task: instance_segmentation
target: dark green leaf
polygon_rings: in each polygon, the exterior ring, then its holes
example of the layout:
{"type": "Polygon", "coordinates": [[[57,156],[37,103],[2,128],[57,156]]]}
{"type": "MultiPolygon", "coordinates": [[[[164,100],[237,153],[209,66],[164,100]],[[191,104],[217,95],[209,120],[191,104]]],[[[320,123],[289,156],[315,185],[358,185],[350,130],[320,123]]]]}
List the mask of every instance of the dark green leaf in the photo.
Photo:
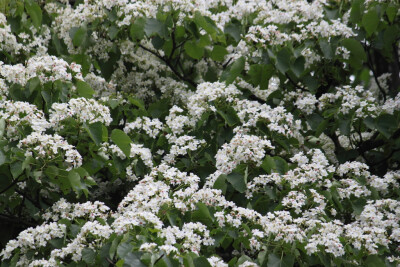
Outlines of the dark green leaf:
{"type": "Polygon", "coordinates": [[[378,26],[379,22],[379,19],[378,14],[375,8],[371,8],[365,15],[364,13],[362,20],[362,24],[365,29],[367,33],[367,36],[371,36],[376,30],[378,26]]]}
{"type": "Polygon", "coordinates": [[[88,264],[94,264],[96,256],[96,255],[95,251],[89,248],[83,248],[82,253],[82,257],[83,261],[84,261],[88,264]]]}
{"type": "Polygon", "coordinates": [[[205,257],[197,257],[199,258],[195,258],[193,261],[195,267],[211,267],[210,263],[208,261],[205,257]]]}
{"type": "Polygon", "coordinates": [[[131,145],[132,141],[131,140],[127,134],[121,130],[117,129],[114,129],[111,134],[111,139],[124,153],[128,158],[130,157],[130,153],[131,145]]]}
{"type": "Polygon", "coordinates": [[[95,92],[91,87],[90,85],[83,81],[78,80],[76,84],[78,94],[82,97],[88,98],[92,98],[92,97],[95,92]]]}
{"type": "Polygon", "coordinates": [[[267,89],[269,84],[269,80],[272,76],[274,71],[274,69],[272,65],[257,64],[255,65],[251,65],[248,74],[250,75],[250,79],[251,83],[255,86],[260,86],[260,89],[267,89]]]}
{"type": "Polygon", "coordinates": [[[368,267],[380,267],[385,266],[384,260],[380,256],[376,255],[372,255],[368,256],[365,262],[365,266],[368,267]]]}
{"type": "Polygon", "coordinates": [[[386,11],[387,16],[389,21],[392,23],[393,23],[394,19],[398,12],[398,6],[394,5],[396,4],[390,3],[387,8],[386,11]]]}
{"type": "Polygon", "coordinates": [[[267,155],[266,156],[263,161],[261,167],[269,174],[271,174],[271,171],[274,169],[276,169],[276,165],[274,160],[271,156],[267,155]]]}
{"type": "Polygon", "coordinates": [[[345,48],[350,51],[350,60],[349,60],[351,65],[356,68],[361,68],[364,61],[366,61],[367,57],[363,47],[360,42],[355,39],[344,39],[342,43],[345,48]]]}
{"type": "Polygon", "coordinates": [[[26,2],[25,0],[25,6],[26,10],[30,17],[34,26],[37,28],[38,28],[41,26],[42,22],[42,11],[39,5],[35,2],[31,0],[27,0],[26,2]]]}
{"type": "Polygon", "coordinates": [[[218,61],[223,61],[226,54],[227,55],[228,53],[225,47],[217,45],[216,44],[213,48],[213,49],[210,56],[213,60],[218,61]]]}
{"type": "Polygon", "coordinates": [[[276,66],[279,71],[283,73],[285,73],[290,67],[290,63],[291,53],[289,49],[285,47],[279,51],[277,55],[277,62],[276,66]]]}
{"type": "Polygon", "coordinates": [[[332,50],[331,43],[324,39],[322,39],[319,41],[319,45],[321,49],[321,50],[323,53],[325,58],[330,59],[332,58],[334,54],[332,50]]]}
{"type": "Polygon", "coordinates": [[[194,42],[190,41],[187,41],[184,45],[185,53],[194,59],[198,59],[197,60],[203,57],[204,53],[204,48],[199,46],[194,42]]]}
{"type": "Polygon", "coordinates": [[[146,22],[146,19],[142,17],[141,18],[137,18],[131,26],[130,29],[130,36],[134,42],[135,41],[140,40],[144,38],[144,30],[146,22]]]}
{"type": "Polygon", "coordinates": [[[99,146],[102,142],[103,130],[103,126],[101,122],[95,122],[95,123],[88,125],[90,126],[85,125],[84,127],[87,132],[92,140],[99,146]]]}
{"type": "Polygon", "coordinates": [[[159,20],[152,18],[148,18],[150,19],[147,19],[144,27],[144,31],[148,37],[154,36],[156,34],[163,38],[167,37],[168,30],[166,26],[163,22],[157,21],[159,20]]]}
{"type": "Polygon", "coordinates": [[[140,252],[128,252],[124,258],[124,263],[123,267],[146,267],[146,265],[141,262],[140,258],[142,253],[140,252]]]}
{"type": "Polygon", "coordinates": [[[130,243],[125,242],[120,244],[119,245],[117,249],[117,254],[119,258],[123,258],[129,253],[132,251],[133,247],[130,243]]]}
{"type": "Polygon", "coordinates": [[[84,26],[77,28],[72,28],[70,31],[70,36],[74,45],[74,46],[79,47],[85,43],[87,38],[87,28],[84,26]]]}
{"type": "Polygon", "coordinates": [[[244,69],[245,65],[245,58],[242,56],[234,62],[228,70],[225,70],[221,76],[221,81],[225,81],[227,84],[231,84],[241,73],[244,69]]]}
{"type": "Polygon", "coordinates": [[[228,175],[227,176],[227,181],[232,185],[234,189],[241,193],[243,193],[245,192],[247,187],[245,181],[244,177],[242,174],[238,173],[232,173],[228,175]]]}
{"type": "Polygon", "coordinates": [[[276,169],[279,173],[283,175],[284,174],[289,170],[287,162],[282,158],[278,156],[274,156],[273,158],[275,162],[276,169]]]}

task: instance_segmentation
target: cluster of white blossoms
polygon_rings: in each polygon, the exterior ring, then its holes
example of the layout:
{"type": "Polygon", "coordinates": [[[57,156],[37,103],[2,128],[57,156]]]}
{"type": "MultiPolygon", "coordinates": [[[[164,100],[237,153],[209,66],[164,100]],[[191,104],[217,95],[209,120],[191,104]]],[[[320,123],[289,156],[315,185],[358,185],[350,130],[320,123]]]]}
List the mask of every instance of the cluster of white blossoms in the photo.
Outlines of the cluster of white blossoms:
{"type": "Polygon", "coordinates": [[[236,167],[236,166],[242,163],[254,162],[256,166],[261,166],[262,161],[266,154],[264,149],[274,149],[270,141],[265,138],[260,138],[259,136],[246,134],[239,129],[236,129],[236,133],[229,143],[225,143],[220,150],[219,149],[216,155],[216,168],[223,173],[230,174],[236,167]]]}
{"type": "Polygon", "coordinates": [[[129,133],[135,131],[143,131],[149,136],[152,138],[157,138],[157,137],[163,129],[164,127],[163,123],[158,119],[152,119],[148,117],[138,117],[135,121],[126,123],[124,129],[124,133],[129,133]]]}
{"type": "Polygon", "coordinates": [[[0,61],[0,75],[4,77],[7,82],[19,84],[24,86],[30,78],[38,77],[42,83],[53,82],[57,80],[64,81],[71,81],[74,79],[83,80],[81,71],[81,67],[79,64],[73,63],[70,64],[64,60],[54,56],[45,55],[41,56],[32,57],[27,61],[25,66],[21,64],[11,65],[7,65],[0,61]]]}
{"type": "Polygon", "coordinates": [[[25,150],[25,157],[32,157],[38,160],[48,161],[52,161],[54,160],[64,162],[67,167],[67,170],[80,167],[82,164],[82,158],[78,151],[71,145],[60,136],[56,134],[54,135],[42,134],[37,132],[33,132],[25,138],[19,141],[18,147],[25,150]]]}
{"type": "Polygon", "coordinates": [[[97,122],[103,123],[107,126],[112,122],[109,107],[101,104],[97,101],[93,99],[79,98],[73,98],[67,103],[54,103],[50,110],[50,116],[49,120],[53,128],[59,130],[63,129],[65,126],[63,123],[64,120],[71,118],[75,119],[78,123],[84,123],[91,124],[97,122]]]}
{"type": "Polygon", "coordinates": [[[50,127],[49,123],[46,119],[44,115],[43,111],[39,110],[36,106],[28,103],[29,102],[13,101],[4,101],[0,100],[0,120],[4,120],[5,124],[5,131],[6,137],[10,140],[18,140],[23,136],[20,131],[24,128],[29,127],[33,130],[39,133],[43,132],[50,127]]]}

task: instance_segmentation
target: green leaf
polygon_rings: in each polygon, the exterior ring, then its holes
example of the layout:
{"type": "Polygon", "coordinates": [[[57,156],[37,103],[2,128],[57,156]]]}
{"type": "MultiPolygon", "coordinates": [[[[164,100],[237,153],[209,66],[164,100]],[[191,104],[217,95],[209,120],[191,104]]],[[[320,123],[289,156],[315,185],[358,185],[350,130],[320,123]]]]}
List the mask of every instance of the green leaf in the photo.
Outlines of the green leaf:
{"type": "Polygon", "coordinates": [[[375,121],[377,130],[387,138],[390,138],[393,133],[398,129],[398,124],[395,116],[388,114],[384,114],[375,119],[377,120],[375,121]]]}
{"type": "Polygon", "coordinates": [[[394,5],[396,4],[390,3],[387,8],[386,10],[386,14],[388,18],[388,19],[392,24],[394,20],[394,19],[397,14],[398,10],[398,6],[394,5]]]}
{"type": "Polygon", "coordinates": [[[120,244],[117,249],[117,254],[119,258],[125,258],[126,255],[132,251],[133,247],[134,246],[129,243],[125,242],[124,242],[120,244]]]}
{"type": "Polygon", "coordinates": [[[103,131],[103,126],[101,122],[96,122],[89,125],[84,125],[84,129],[86,130],[90,137],[96,144],[98,146],[102,143],[103,131]]]}
{"type": "Polygon", "coordinates": [[[269,174],[271,174],[272,170],[277,168],[276,167],[275,161],[271,156],[267,155],[266,155],[262,163],[261,167],[269,174]]]}
{"type": "Polygon", "coordinates": [[[250,65],[250,69],[248,73],[250,76],[250,82],[255,86],[260,86],[260,89],[267,89],[269,84],[269,80],[272,76],[274,71],[273,65],[267,64],[269,65],[261,64],[250,65]]]}
{"type": "Polygon", "coordinates": [[[21,161],[17,161],[17,162],[12,163],[10,167],[10,170],[13,177],[15,179],[21,175],[23,171],[24,170],[22,166],[22,162],[21,161]]]}
{"type": "Polygon", "coordinates": [[[276,169],[281,175],[286,174],[287,171],[289,170],[287,162],[282,158],[278,156],[274,156],[273,158],[275,162],[276,169]]]}
{"type": "Polygon", "coordinates": [[[381,257],[377,255],[372,255],[368,256],[365,262],[365,266],[368,267],[378,267],[385,266],[385,264],[382,258],[383,257],[381,257]]]}
{"type": "Polygon", "coordinates": [[[154,36],[156,34],[163,38],[167,37],[168,33],[167,35],[168,30],[166,26],[163,22],[157,21],[159,20],[152,18],[148,18],[150,19],[147,19],[145,24],[144,27],[144,31],[148,37],[154,36]]]}
{"type": "Polygon", "coordinates": [[[342,41],[343,46],[348,50],[350,51],[350,57],[349,61],[352,66],[357,69],[361,68],[364,61],[366,61],[367,57],[363,47],[360,42],[355,39],[346,39],[342,41]]]}
{"type": "Polygon", "coordinates": [[[0,118],[0,140],[3,136],[5,131],[5,125],[6,127],[5,120],[4,118],[0,118]]]}
{"type": "Polygon", "coordinates": [[[5,163],[7,158],[6,157],[3,151],[1,149],[0,151],[0,166],[4,164],[5,163]]]}
{"type": "Polygon", "coordinates": [[[234,38],[236,42],[239,42],[241,39],[241,30],[240,27],[242,26],[237,24],[231,23],[227,25],[226,24],[224,31],[225,34],[228,34],[234,38]]]}
{"type": "Polygon", "coordinates": [[[240,121],[240,120],[236,113],[236,112],[233,107],[229,106],[226,106],[222,108],[224,109],[218,109],[217,112],[223,117],[225,121],[229,126],[233,126],[241,122],[240,121]]]}
{"type": "Polygon", "coordinates": [[[222,191],[223,193],[224,194],[225,194],[227,186],[226,183],[227,176],[225,174],[221,174],[216,180],[214,183],[213,188],[214,189],[218,189],[222,191]]]}
{"type": "Polygon", "coordinates": [[[79,193],[84,187],[81,182],[80,176],[79,173],[74,170],[73,170],[68,173],[68,180],[70,184],[70,185],[75,192],[79,194],[79,193]]]}
{"type": "Polygon", "coordinates": [[[285,73],[290,67],[290,63],[291,53],[289,49],[290,48],[285,47],[279,51],[277,55],[277,61],[276,66],[278,70],[282,73],[285,73]]]}
{"type": "Polygon", "coordinates": [[[193,261],[195,267],[211,267],[211,265],[205,257],[197,257],[199,258],[195,258],[193,261]]]}
{"type": "Polygon", "coordinates": [[[76,84],[78,95],[79,93],[79,96],[87,98],[92,98],[92,97],[95,92],[88,83],[87,83],[83,81],[78,80],[76,84]]]}
{"type": "Polygon", "coordinates": [[[128,158],[130,157],[130,153],[131,145],[132,141],[131,140],[127,134],[121,130],[117,129],[114,129],[111,134],[111,139],[124,153],[128,158]]]}
{"type": "Polygon", "coordinates": [[[195,42],[191,41],[187,41],[184,45],[184,49],[187,55],[188,55],[194,59],[198,59],[197,60],[203,57],[204,53],[204,48],[197,45],[195,42]]]}
{"type": "Polygon", "coordinates": [[[333,57],[334,53],[332,50],[331,43],[324,39],[322,39],[319,41],[319,45],[321,49],[321,50],[323,53],[325,58],[330,59],[333,57]]]}
{"type": "Polygon", "coordinates": [[[130,30],[130,37],[131,37],[133,41],[141,40],[144,38],[145,30],[144,32],[146,21],[146,19],[142,17],[135,19],[134,23],[131,25],[130,30]]]}
{"type": "Polygon", "coordinates": [[[140,258],[142,254],[141,252],[128,252],[124,258],[124,263],[123,267],[146,267],[146,265],[141,262],[140,258]]]}
{"type": "Polygon", "coordinates": [[[87,263],[88,264],[94,264],[95,262],[96,255],[95,251],[89,248],[83,248],[82,253],[82,257],[83,261],[87,263]]]}
{"type": "Polygon", "coordinates": [[[227,176],[227,181],[232,185],[234,189],[241,193],[243,193],[245,192],[247,187],[243,175],[239,173],[232,173],[228,175],[227,176]]]}
{"type": "Polygon", "coordinates": [[[208,22],[204,16],[203,17],[199,11],[196,11],[195,14],[194,18],[194,22],[200,27],[204,29],[208,34],[212,35],[216,33],[216,28],[212,24],[208,22]]]}
{"type": "Polygon", "coordinates": [[[367,33],[367,36],[371,36],[376,30],[378,26],[379,22],[379,19],[378,14],[375,8],[373,8],[368,11],[368,12],[364,14],[362,20],[362,24],[365,29],[367,33]]]}
{"type": "Polygon", "coordinates": [[[305,65],[305,58],[302,56],[301,56],[297,58],[294,63],[291,67],[291,69],[296,76],[299,78],[304,71],[305,65]]]}
{"type": "Polygon", "coordinates": [[[244,69],[245,65],[245,58],[242,56],[234,62],[228,70],[225,70],[221,76],[221,81],[225,81],[226,83],[227,84],[231,84],[241,73],[244,69]]]}
{"type": "Polygon", "coordinates": [[[79,47],[83,45],[86,42],[87,38],[87,30],[86,26],[82,26],[78,28],[75,27],[71,28],[70,32],[70,36],[74,45],[74,46],[79,47]]]}
{"type": "Polygon", "coordinates": [[[216,61],[223,61],[226,54],[227,56],[228,52],[225,47],[217,45],[214,45],[213,49],[210,56],[211,58],[212,59],[216,61]]]}
{"type": "Polygon", "coordinates": [[[353,23],[357,23],[361,20],[363,13],[362,7],[363,1],[364,0],[354,0],[352,3],[352,5],[350,13],[350,21],[353,23]]]}
{"type": "Polygon", "coordinates": [[[35,2],[31,0],[27,0],[26,2],[25,0],[25,8],[31,19],[33,24],[36,28],[39,28],[41,26],[42,22],[42,11],[39,5],[35,2]]]}
{"type": "Polygon", "coordinates": [[[347,136],[350,135],[350,131],[351,121],[349,119],[345,120],[346,119],[343,119],[339,120],[339,127],[340,131],[342,134],[347,136]]]}
{"type": "Polygon", "coordinates": [[[108,35],[112,41],[113,40],[114,40],[116,36],[117,36],[119,32],[119,28],[117,28],[117,27],[113,25],[109,27],[108,30],[108,35]]]}
{"type": "Polygon", "coordinates": [[[193,212],[192,215],[192,219],[203,223],[206,225],[211,225],[213,221],[213,219],[209,211],[208,207],[204,204],[200,202],[199,201],[196,205],[198,209],[193,212]]]}
{"type": "Polygon", "coordinates": [[[268,261],[267,266],[270,267],[281,267],[281,261],[279,257],[274,254],[269,254],[268,257],[268,261]]]}

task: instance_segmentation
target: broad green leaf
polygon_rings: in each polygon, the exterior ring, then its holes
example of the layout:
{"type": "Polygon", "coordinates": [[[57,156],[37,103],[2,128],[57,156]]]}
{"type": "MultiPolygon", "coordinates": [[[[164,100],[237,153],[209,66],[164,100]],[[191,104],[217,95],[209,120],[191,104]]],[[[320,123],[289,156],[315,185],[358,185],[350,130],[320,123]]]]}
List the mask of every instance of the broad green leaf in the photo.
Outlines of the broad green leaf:
{"type": "Polygon", "coordinates": [[[268,256],[268,260],[267,267],[281,267],[281,262],[280,257],[279,257],[274,254],[269,254],[268,256]]]}
{"type": "Polygon", "coordinates": [[[386,138],[390,138],[393,133],[397,130],[399,126],[398,124],[395,116],[388,114],[383,114],[376,119],[376,127],[380,133],[384,135],[386,138]]]}
{"type": "Polygon", "coordinates": [[[199,257],[194,259],[193,260],[194,266],[197,267],[211,267],[211,265],[205,257],[199,257]]]}
{"type": "Polygon", "coordinates": [[[196,205],[198,209],[193,212],[192,214],[192,218],[197,221],[199,221],[205,224],[206,225],[211,225],[213,221],[213,219],[209,211],[208,207],[204,204],[200,202],[199,201],[196,205]]]}
{"type": "Polygon", "coordinates": [[[350,21],[354,23],[356,23],[360,22],[361,19],[363,14],[362,6],[363,4],[363,0],[355,0],[351,2],[353,3],[352,4],[350,14],[350,21]]]}
{"type": "Polygon", "coordinates": [[[289,170],[287,162],[282,158],[278,156],[274,156],[273,158],[275,162],[276,169],[281,175],[286,174],[287,171],[289,170]]]}
{"type": "Polygon", "coordinates": [[[346,136],[350,135],[351,121],[348,119],[343,119],[339,120],[339,126],[340,132],[344,135],[348,135],[346,136]]]}
{"type": "Polygon", "coordinates": [[[204,16],[203,17],[199,11],[196,11],[195,14],[194,18],[194,22],[200,27],[204,29],[208,34],[212,35],[216,33],[216,28],[210,23],[206,20],[204,16]]]}
{"type": "Polygon", "coordinates": [[[128,252],[124,258],[124,263],[123,267],[146,267],[146,266],[140,259],[140,258],[142,254],[141,252],[128,252]]]}
{"type": "Polygon", "coordinates": [[[131,37],[133,41],[141,40],[144,38],[146,19],[142,17],[136,19],[135,20],[131,26],[130,29],[130,37],[131,37]]]}
{"type": "Polygon", "coordinates": [[[296,76],[299,78],[304,71],[305,67],[305,58],[302,56],[301,56],[297,58],[293,64],[292,63],[291,69],[296,76]]]}
{"type": "Polygon", "coordinates": [[[25,8],[31,19],[33,24],[36,28],[39,28],[41,26],[42,22],[42,11],[39,5],[35,2],[31,0],[26,0],[25,3],[25,8]]]}
{"type": "Polygon", "coordinates": [[[23,170],[22,163],[21,161],[17,161],[13,163],[12,163],[10,167],[10,170],[12,175],[14,179],[18,178],[22,173],[24,169],[23,170]]]}
{"type": "Polygon", "coordinates": [[[0,118],[0,138],[2,138],[4,134],[5,130],[5,120],[4,118],[0,118]]]}
{"type": "Polygon", "coordinates": [[[213,189],[218,189],[222,191],[224,193],[226,192],[226,188],[227,188],[226,182],[227,176],[225,174],[221,174],[216,180],[213,186],[213,189]]]}
{"type": "Polygon", "coordinates": [[[123,151],[126,156],[126,157],[130,157],[130,153],[131,145],[132,142],[130,138],[126,133],[121,130],[117,129],[114,129],[111,134],[111,140],[123,151]]]}
{"type": "Polygon", "coordinates": [[[194,42],[190,41],[187,41],[184,45],[185,53],[194,59],[198,59],[197,60],[203,57],[204,53],[204,48],[199,46],[194,42]]]}
{"type": "Polygon", "coordinates": [[[70,36],[74,45],[74,46],[79,47],[83,45],[85,43],[88,36],[87,35],[87,30],[86,26],[81,26],[83,27],[75,28],[71,28],[70,32],[70,36]]]}
{"type": "Polygon", "coordinates": [[[228,84],[231,84],[241,73],[244,69],[245,65],[245,58],[242,56],[233,63],[229,69],[225,70],[221,76],[221,81],[225,81],[227,85],[228,84]]]}
{"type": "Polygon", "coordinates": [[[387,16],[389,21],[392,23],[393,23],[394,19],[398,12],[398,6],[394,5],[396,4],[390,3],[387,8],[386,11],[387,16]]]}
{"type": "Polygon", "coordinates": [[[6,157],[3,151],[1,149],[0,152],[0,166],[4,164],[6,161],[6,157]]]}
{"type": "Polygon", "coordinates": [[[367,36],[371,36],[376,30],[378,26],[379,22],[379,19],[378,14],[375,8],[371,8],[368,12],[364,14],[362,20],[362,24],[365,29],[367,33],[367,36]]]}
{"type": "Polygon", "coordinates": [[[112,41],[113,40],[114,40],[117,35],[118,35],[119,31],[119,29],[115,26],[113,25],[109,27],[108,30],[108,35],[112,41]]]}
{"type": "Polygon", "coordinates": [[[218,61],[223,61],[226,54],[227,55],[228,53],[225,47],[217,45],[216,44],[213,48],[213,49],[210,56],[213,60],[218,61]]]}
{"type": "Polygon", "coordinates": [[[92,97],[95,92],[88,83],[87,83],[83,81],[78,80],[76,84],[78,94],[82,97],[88,98],[92,98],[92,97]]]}
{"type": "Polygon", "coordinates": [[[331,43],[324,39],[322,39],[319,41],[319,45],[321,49],[321,50],[323,53],[325,58],[327,59],[331,59],[333,57],[334,53],[332,50],[331,43]]]}
{"type": "Polygon", "coordinates": [[[80,176],[79,173],[74,170],[73,170],[68,173],[68,180],[72,189],[79,195],[79,194],[82,190],[86,189],[84,185],[81,182],[80,176]]]}
{"type": "Polygon", "coordinates": [[[94,264],[95,262],[96,255],[95,251],[89,248],[85,247],[82,251],[82,260],[88,264],[94,264]]]}
{"type": "Polygon", "coordinates": [[[224,31],[225,34],[228,34],[234,38],[236,42],[239,42],[241,39],[241,25],[239,24],[229,23],[231,24],[226,25],[224,31]]]}
{"type": "Polygon", "coordinates": [[[369,256],[368,256],[365,262],[365,266],[368,267],[378,267],[385,266],[385,265],[384,261],[382,257],[377,255],[371,255],[369,256]]]}
{"type": "Polygon", "coordinates": [[[260,89],[267,89],[269,84],[269,79],[272,77],[274,70],[273,66],[268,64],[269,65],[261,64],[250,65],[250,69],[248,73],[250,75],[250,79],[251,83],[255,86],[260,86],[260,89]]]}
{"type": "Polygon", "coordinates": [[[269,174],[271,174],[272,170],[277,168],[276,167],[275,161],[271,156],[267,155],[266,155],[262,163],[261,167],[269,174]]]}
{"type": "Polygon", "coordinates": [[[217,111],[224,119],[229,126],[233,126],[241,122],[240,121],[240,120],[236,113],[236,111],[231,106],[227,106],[222,109],[218,109],[217,111]]]}
{"type": "Polygon", "coordinates": [[[286,46],[277,53],[277,61],[276,66],[279,71],[283,73],[285,73],[288,69],[289,71],[290,65],[291,53],[289,49],[286,46]]]}
{"type": "Polygon", "coordinates": [[[90,137],[96,144],[98,147],[102,142],[103,130],[103,126],[101,122],[96,122],[89,125],[84,125],[84,129],[86,130],[90,137]]]}
{"type": "Polygon", "coordinates": [[[148,37],[154,36],[156,34],[163,38],[167,37],[168,33],[168,30],[166,26],[163,22],[157,21],[159,20],[152,18],[148,18],[150,19],[147,19],[144,27],[144,31],[148,37]]]}
{"type": "Polygon", "coordinates": [[[242,174],[238,173],[232,173],[228,175],[227,176],[227,181],[232,185],[234,189],[241,193],[243,193],[245,192],[247,187],[245,181],[244,177],[242,174]]]}
{"type": "Polygon", "coordinates": [[[119,258],[125,258],[126,255],[132,251],[133,247],[130,243],[124,242],[120,244],[119,245],[117,248],[117,254],[119,258]]]}
{"type": "Polygon", "coordinates": [[[350,63],[353,67],[358,69],[362,67],[362,63],[367,60],[367,56],[361,43],[355,39],[346,39],[342,41],[343,46],[348,50],[350,51],[350,57],[349,61],[350,63]]]}

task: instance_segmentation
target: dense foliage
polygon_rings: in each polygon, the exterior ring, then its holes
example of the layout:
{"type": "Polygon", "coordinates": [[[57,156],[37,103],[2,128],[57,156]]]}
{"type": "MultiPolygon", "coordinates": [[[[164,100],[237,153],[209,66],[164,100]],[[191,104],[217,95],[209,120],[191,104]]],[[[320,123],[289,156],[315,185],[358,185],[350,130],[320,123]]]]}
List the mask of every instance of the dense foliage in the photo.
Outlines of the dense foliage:
{"type": "Polygon", "coordinates": [[[400,5],[399,0],[336,0],[212,0],[76,0],[0,0],[0,32],[0,192],[1,266],[275,266],[395,266],[400,264],[400,79],[399,75],[400,5]]]}

